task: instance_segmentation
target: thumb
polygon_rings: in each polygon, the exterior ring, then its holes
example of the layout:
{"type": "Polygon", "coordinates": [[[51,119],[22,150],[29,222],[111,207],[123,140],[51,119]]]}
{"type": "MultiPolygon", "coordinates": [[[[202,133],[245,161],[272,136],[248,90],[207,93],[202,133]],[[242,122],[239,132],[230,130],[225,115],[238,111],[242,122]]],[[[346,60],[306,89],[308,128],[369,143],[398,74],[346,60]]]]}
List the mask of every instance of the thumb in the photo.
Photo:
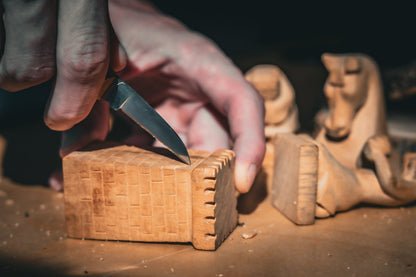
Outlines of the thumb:
{"type": "Polygon", "coordinates": [[[127,56],[126,52],[120,42],[112,27],[111,26],[110,33],[110,66],[114,72],[119,72],[123,70],[126,67],[127,63],[127,56]]]}

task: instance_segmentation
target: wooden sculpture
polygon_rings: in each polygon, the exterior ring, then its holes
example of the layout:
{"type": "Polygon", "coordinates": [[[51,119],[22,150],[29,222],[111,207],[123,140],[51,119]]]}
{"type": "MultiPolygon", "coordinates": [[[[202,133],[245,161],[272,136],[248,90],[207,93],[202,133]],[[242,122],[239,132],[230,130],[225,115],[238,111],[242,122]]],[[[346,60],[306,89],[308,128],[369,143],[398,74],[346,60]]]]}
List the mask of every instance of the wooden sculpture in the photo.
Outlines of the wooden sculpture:
{"type": "Polygon", "coordinates": [[[167,156],[151,151],[131,146],[103,144],[105,145],[95,145],[72,153],[63,159],[65,206],[66,223],[68,236],[76,238],[155,242],[191,242],[196,249],[215,250],[233,230],[237,223],[236,198],[233,179],[234,155],[231,150],[219,150],[213,153],[201,151],[190,151],[192,165],[187,165],[167,156]]]}
{"type": "Polygon", "coordinates": [[[295,94],[294,89],[287,77],[282,71],[281,69],[273,65],[261,64],[263,65],[257,65],[252,68],[246,73],[245,77],[260,93],[264,97],[265,111],[265,132],[266,138],[271,138],[274,134],[286,132],[293,133],[299,128],[297,107],[295,101],[295,94]]]}
{"type": "Polygon", "coordinates": [[[317,141],[325,146],[329,151],[340,163],[348,168],[356,168],[360,166],[360,156],[364,145],[370,137],[378,135],[387,135],[386,116],[382,84],[379,71],[377,65],[370,57],[360,54],[351,55],[349,54],[340,55],[322,54],[322,60],[329,73],[329,75],[324,86],[324,92],[328,102],[329,113],[325,121],[324,127],[319,133],[316,138],[317,141]]]}
{"type": "Polygon", "coordinates": [[[274,145],[273,140],[275,135],[279,133],[292,133],[297,131],[299,127],[298,114],[298,110],[295,101],[295,91],[288,78],[280,68],[274,65],[266,64],[261,64],[253,67],[247,71],[245,77],[260,93],[264,99],[265,111],[265,123],[266,153],[257,181],[264,182],[261,176],[265,176],[268,190],[271,190],[274,168],[274,145]]]}
{"type": "MultiPolygon", "coordinates": [[[[398,178],[401,182],[392,181],[393,172],[398,172],[386,158],[391,154],[387,137],[386,118],[382,84],[377,65],[370,57],[360,54],[345,54],[341,55],[323,54],[322,59],[324,64],[329,71],[329,75],[324,87],[325,94],[328,100],[329,112],[325,121],[325,125],[314,140],[306,135],[296,136],[285,134],[279,135],[275,141],[276,148],[275,155],[276,173],[273,182],[272,200],[274,205],[296,224],[313,224],[315,217],[328,217],[338,211],[344,211],[362,202],[380,205],[395,206],[415,200],[415,194],[408,191],[415,191],[415,185],[398,178]],[[371,162],[375,163],[376,171],[364,167],[371,162]],[[280,175],[278,165],[283,165],[285,169],[280,169],[280,175]],[[290,174],[285,177],[283,171],[290,174]],[[291,151],[294,157],[289,158],[291,151]]],[[[414,163],[410,154],[407,160],[407,172],[414,172],[414,163]]],[[[407,177],[413,173],[407,173],[407,177]]]]}
{"type": "Polygon", "coordinates": [[[337,161],[326,147],[307,135],[279,134],[276,139],[276,171],[273,182],[272,199],[272,204],[296,224],[303,225],[314,224],[315,217],[323,218],[333,215],[339,211],[345,211],[360,203],[365,203],[388,206],[396,206],[406,202],[394,198],[385,193],[380,185],[377,177],[373,170],[364,168],[354,169],[347,168],[337,161]],[[296,151],[291,151],[287,149],[299,149],[296,151]],[[311,150],[315,146],[316,151],[311,150]]]}
{"type": "Polygon", "coordinates": [[[416,200],[416,153],[405,153],[402,162],[400,156],[396,150],[392,148],[391,144],[386,136],[377,136],[370,139],[369,140],[364,147],[363,154],[364,161],[371,162],[370,166],[374,168],[380,185],[383,191],[390,196],[403,204],[411,202],[416,200]]]}

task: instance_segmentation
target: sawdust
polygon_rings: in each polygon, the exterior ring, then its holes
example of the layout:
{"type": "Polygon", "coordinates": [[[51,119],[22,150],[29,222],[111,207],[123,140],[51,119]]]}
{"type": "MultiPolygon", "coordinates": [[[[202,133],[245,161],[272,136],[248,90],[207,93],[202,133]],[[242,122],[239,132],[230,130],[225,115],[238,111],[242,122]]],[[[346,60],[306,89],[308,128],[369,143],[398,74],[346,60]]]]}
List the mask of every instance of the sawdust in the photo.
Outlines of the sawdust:
{"type": "Polygon", "coordinates": [[[241,233],[241,237],[244,239],[251,239],[257,236],[257,232],[253,231],[248,231],[250,232],[246,232],[242,234],[241,233]]]}
{"type": "Polygon", "coordinates": [[[5,205],[8,206],[13,206],[15,203],[16,202],[12,199],[8,199],[5,201],[5,205]]]}

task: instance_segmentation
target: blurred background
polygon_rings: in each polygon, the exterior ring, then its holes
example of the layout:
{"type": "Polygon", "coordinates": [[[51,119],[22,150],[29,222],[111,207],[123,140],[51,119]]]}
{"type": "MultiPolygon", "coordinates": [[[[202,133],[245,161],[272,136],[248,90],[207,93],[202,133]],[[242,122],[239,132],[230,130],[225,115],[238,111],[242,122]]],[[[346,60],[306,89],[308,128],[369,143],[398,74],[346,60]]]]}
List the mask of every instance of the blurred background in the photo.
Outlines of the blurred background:
{"type": "MultiPolygon", "coordinates": [[[[212,39],[233,61],[244,73],[253,66],[259,64],[273,64],[278,66],[285,72],[295,89],[301,125],[301,132],[312,132],[314,125],[314,117],[318,110],[325,105],[322,89],[327,73],[320,60],[322,53],[327,52],[337,53],[360,52],[373,57],[379,65],[384,83],[388,114],[400,114],[416,119],[416,100],[415,95],[406,96],[400,93],[416,85],[416,53],[414,41],[414,13],[411,7],[391,3],[372,5],[349,2],[315,3],[317,1],[270,1],[260,0],[248,2],[244,1],[168,1],[156,0],[152,2],[162,11],[178,19],[190,28],[203,34],[212,39]]],[[[51,88],[51,81],[39,86],[17,93],[0,92],[0,134],[6,138],[8,143],[4,164],[4,175],[19,183],[46,185],[49,174],[61,165],[58,154],[60,133],[49,130],[43,123],[42,118],[43,110],[51,88]]]]}

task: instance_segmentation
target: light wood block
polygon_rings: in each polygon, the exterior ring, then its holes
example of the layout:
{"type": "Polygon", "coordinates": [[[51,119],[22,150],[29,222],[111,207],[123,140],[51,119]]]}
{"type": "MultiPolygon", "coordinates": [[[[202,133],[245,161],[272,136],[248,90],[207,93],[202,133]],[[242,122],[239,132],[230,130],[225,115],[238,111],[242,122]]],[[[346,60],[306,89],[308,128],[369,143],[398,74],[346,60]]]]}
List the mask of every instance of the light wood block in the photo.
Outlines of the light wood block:
{"type": "Polygon", "coordinates": [[[318,169],[318,147],[312,142],[302,137],[291,134],[279,134],[274,138],[275,156],[273,183],[272,190],[272,205],[275,207],[290,220],[299,225],[306,225],[313,224],[315,220],[315,211],[317,191],[318,169]]]}
{"type": "Polygon", "coordinates": [[[168,156],[151,151],[131,146],[106,144],[91,146],[87,149],[74,152],[63,159],[66,226],[69,237],[91,239],[156,242],[191,242],[196,249],[207,250],[215,250],[233,230],[237,223],[236,197],[233,174],[234,168],[234,153],[230,150],[219,150],[212,153],[201,151],[190,151],[192,165],[187,165],[168,156]]]}

